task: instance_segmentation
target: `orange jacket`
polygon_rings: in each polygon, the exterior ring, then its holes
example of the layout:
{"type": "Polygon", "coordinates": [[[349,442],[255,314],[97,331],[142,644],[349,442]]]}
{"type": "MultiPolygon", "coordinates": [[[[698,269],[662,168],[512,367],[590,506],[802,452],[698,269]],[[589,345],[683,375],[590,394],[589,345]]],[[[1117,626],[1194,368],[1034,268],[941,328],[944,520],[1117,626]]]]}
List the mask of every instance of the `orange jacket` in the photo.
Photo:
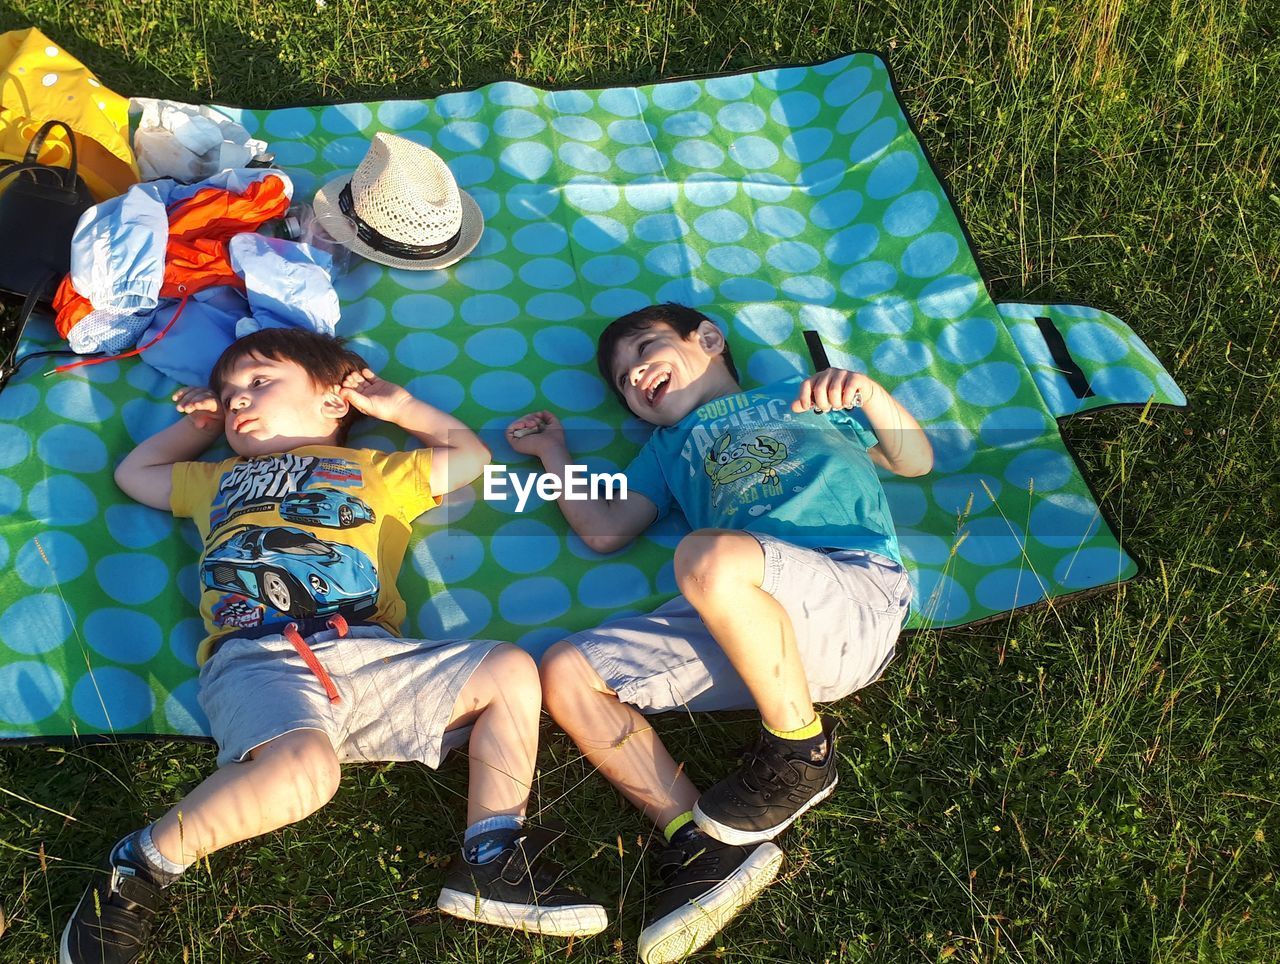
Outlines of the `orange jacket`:
{"type": "MultiPolygon", "coordinates": [[[[285,183],[281,178],[269,176],[250,184],[242,194],[214,187],[202,189],[190,198],[176,203],[167,209],[169,228],[161,298],[179,298],[215,285],[229,285],[243,291],[244,281],[232,270],[227,253],[227,241],[236,234],[255,231],[265,222],[283,215],[290,202],[285,183]]],[[[74,288],[68,274],[62,281],[54,298],[55,322],[59,335],[66,338],[74,325],[92,311],[94,306],[74,288]]]]}

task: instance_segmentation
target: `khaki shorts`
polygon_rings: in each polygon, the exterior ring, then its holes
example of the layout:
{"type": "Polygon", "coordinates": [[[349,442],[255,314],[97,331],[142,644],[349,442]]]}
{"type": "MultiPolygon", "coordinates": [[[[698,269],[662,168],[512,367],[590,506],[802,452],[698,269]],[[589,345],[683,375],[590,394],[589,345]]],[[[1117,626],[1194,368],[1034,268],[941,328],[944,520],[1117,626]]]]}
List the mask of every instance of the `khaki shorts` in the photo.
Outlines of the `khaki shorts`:
{"type": "Polygon", "coordinates": [[[306,637],[307,643],[337,687],[341,701],[331,704],[322,685],[287,639],[277,633],[254,639],[231,638],[223,642],[201,670],[198,698],[219,749],[219,766],[244,760],[253,749],[296,729],[314,729],[326,732],[340,761],[418,761],[435,768],[449,750],[466,743],[470,727],[445,732],[459,695],[476,668],[498,642],[467,640],[428,641],[397,638],[378,626],[354,626],[343,639],[330,629],[306,637]]]}
{"type": "MultiPolygon", "coordinates": [[[[815,550],[798,547],[766,535],[750,533],[761,544],[765,558],[764,590],[774,597],[790,616],[813,702],[835,701],[877,680],[893,657],[895,642],[909,608],[910,589],[905,569],[885,556],[861,550],[815,550]]],[[[627,617],[567,637],[621,700],[648,714],[678,709],[701,711],[752,708],[756,703],[691,604],[679,595],[650,614],[627,617]]]]}

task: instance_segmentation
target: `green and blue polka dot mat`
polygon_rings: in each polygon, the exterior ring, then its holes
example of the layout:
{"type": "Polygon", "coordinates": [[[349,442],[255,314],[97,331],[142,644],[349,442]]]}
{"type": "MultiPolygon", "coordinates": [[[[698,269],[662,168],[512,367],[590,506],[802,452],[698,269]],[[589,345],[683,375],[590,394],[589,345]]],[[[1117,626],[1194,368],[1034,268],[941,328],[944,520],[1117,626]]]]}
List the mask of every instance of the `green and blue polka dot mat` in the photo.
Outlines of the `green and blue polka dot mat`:
{"type": "MultiPolygon", "coordinates": [[[[499,436],[511,417],[545,406],[562,414],[578,459],[597,471],[623,468],[646,436],[645,427],[617,407],[594,370],[594,336],[612,317],[658,300],[697,305],[725,328],[747,386],[812,369],[804,332],[817,332],[832,364],[866,371],[892,389],[932,436],[937,467],[923,479],[884,479],[916,595],[911,627],[954,626],[1130,578],[1138,568],[1117,541],[1058,431],[1056,418],[1110,404],[1185,404],[1185,397],[1142,341],[1120,319],[1089,307],[993,303],[955,209],[899,103],[888,69],[878,55],[860,53],[823,63],[626,88],[547,92],[510,81],[428,100],[226,112],[269,143],[302,197],[360,162],[375,131],[393,131],[439,152],[484,211],[487,229],[475,253],[448,270],[414,273],[358,261],[340,282],[341,326],[375,369],[483,431],[498,461],[531,473],[499,436]]],[[[196,701],[195,647],[203,632],[196,614],[198,540],[193,526],[129,501],[112,484],[112,467],[132,446],[172,421],[171,382],[134,358],[44,379],[32,364],[0,394],[0,740],[103,734],[204,734],[207,726],[196,701]]],[[[671,557],[686,526],[670,517],[625,551],[600,558],[568,532],[555,505],[484,501],[477,482],[419,520],[399,584],[410,608],[405,633],[431,637],[483,636],[517,641],[535,653],[572,631],[657,605],[675,592],[671,557]]],[[[403,437],[378,424],[363,424],[352,444],[383,448],[404,445],[403,437]]],[[[35,324],[25,348],[53,345],[50,326],[35,324]]]]}

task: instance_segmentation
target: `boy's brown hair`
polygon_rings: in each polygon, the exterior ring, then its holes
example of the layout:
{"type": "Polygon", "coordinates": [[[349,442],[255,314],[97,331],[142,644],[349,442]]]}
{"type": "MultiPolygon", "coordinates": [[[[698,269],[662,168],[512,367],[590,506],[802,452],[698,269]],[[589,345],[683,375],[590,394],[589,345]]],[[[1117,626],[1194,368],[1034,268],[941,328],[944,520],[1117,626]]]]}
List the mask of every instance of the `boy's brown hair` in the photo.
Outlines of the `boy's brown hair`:
{"type": "MultiPolygon", "coordinates": [[[[598,369],[620,403],[626,405],[624,397],[618,388],[613,369],[617,345],[626,336],[636,331],[649,328],[658,323],[665,324],[676,332],[684,340],[695,332],[703,321],[711,321],[708,317],[695,309],[673,302],[667,302],[662,304],[649,306],[619,317],[605,328],[598,338],[597,357],[598,369]]],[[[721,357],[734,381],[740,380],[726,341],[721,357]]]]}
{"type": "MultiPolygon", "coordinates": [[[[221,399],[224,378],[239,360],[252,355],[271,360],[292,362],[304,370],[318,389],[327,390],[340,385],[349,373],[367,368],[365,360],[347,347],[344,338],[296,328],[267,328],[258,330],[235,341],[222,353],[210,373],[209,388],[221,399]]],[[[361,414],[352,406],[340,421],[335,439],[338,445],[345,444],[350,427],[361,414]]]]}

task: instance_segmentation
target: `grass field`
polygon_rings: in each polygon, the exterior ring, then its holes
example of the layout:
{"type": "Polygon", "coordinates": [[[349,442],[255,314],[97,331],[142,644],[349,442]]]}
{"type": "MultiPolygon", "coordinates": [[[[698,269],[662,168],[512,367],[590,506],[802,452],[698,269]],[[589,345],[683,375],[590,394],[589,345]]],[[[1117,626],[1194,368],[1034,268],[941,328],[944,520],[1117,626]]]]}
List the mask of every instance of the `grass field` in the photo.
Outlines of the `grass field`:
{"type": "MultiPolygon", "coordinates": [[[[597,85],[826,58],[855,48],[885,51],[927,146],[955,194],[997,299],[1092,304],[1125,318],[1161,357],[1192,401],[1188,413],[1106,413],[1063,428],[1146,575],[1119,590],[973,629],[913,635],[883,682],[835,708],[844,721],[840,792],[787,836],[783,878],[704,954],[709,959],[772,962],[951,961],[1274,961],[1280,958],[1280,651],[1277,646],[1280,516],[1277,318],[1280,314],[1280,4],[1124,0],[858,3],[853,0],[385,2],[381,0],[167,3],[150,0],[5,0],[0,30],[37,24],[121,93],[256,106],[423,96],[509,77],[542,85],[597,85]]],[[[289,830],[221,852],[175,887],[152,961],[631,961],[646,880],[646,828],[547,725],[536,805],[573,826],[563,850],[579,886],[603,895],[616,922],[604,936],[571,944],[473,928],[434,912],[435,895],[462,819],[465,766],[433,774],[408,766],[350,768],[332,805],[289,830]]],[[[47,961],[91,866],[121,833],[159,815],[214,764],[211,747],[158,743],[0,750],[0,962],[47,961]]],[[[746,740],[755,724],[742,716],[663,720],[661,730],[697,778],[724,773],[723,748],[746,740]]]]}

